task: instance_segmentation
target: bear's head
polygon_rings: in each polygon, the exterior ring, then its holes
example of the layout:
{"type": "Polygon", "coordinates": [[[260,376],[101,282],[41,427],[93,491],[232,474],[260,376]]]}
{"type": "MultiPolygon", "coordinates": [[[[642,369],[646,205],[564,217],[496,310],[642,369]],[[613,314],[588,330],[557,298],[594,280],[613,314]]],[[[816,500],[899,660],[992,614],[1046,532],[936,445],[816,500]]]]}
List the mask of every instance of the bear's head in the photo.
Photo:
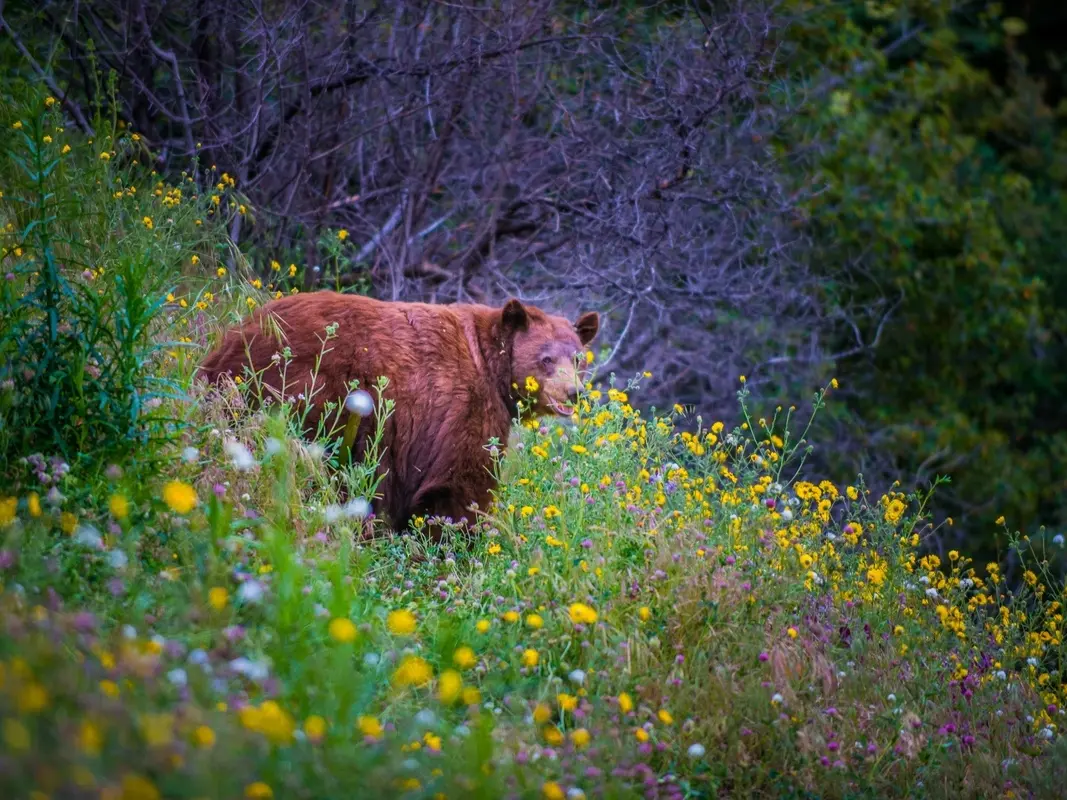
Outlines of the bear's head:
{"type": "Polygon", "coordinates": [[[501,323],[506,335],[512,337],[512,382],[529,406],[529,415],[555,414],[568,417],[574,410],[573,403],[582,385],[585,362],[585,348],[595,337],[599,328],[599,316],[595,311],[584,314],[573,324],[563,317],[550,315],[535,307],[525,305],[513,298],[501,310],[501,323]]]}

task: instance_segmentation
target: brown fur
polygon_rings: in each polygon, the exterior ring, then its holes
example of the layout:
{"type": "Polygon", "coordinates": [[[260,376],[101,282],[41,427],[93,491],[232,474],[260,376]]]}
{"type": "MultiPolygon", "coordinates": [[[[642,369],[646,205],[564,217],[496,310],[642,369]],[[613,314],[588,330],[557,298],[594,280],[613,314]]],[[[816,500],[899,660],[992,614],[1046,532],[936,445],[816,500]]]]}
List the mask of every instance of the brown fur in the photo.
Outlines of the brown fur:
{"type": "MultiPolygon", "coordinates": [[[[381,374],[390,380],[384,395],[396,404],[384,430],[381,497],[373,506],[399,531],[416,515],[474,520],[467,508],[475,502],[482,511],[489,506],[494,480],[487,443],[494,436],[503,451],[520,397],[531,401],[533,414],[566,413],[580,378],[573,357],[596,336],[600,320],[595,312],[583,315],[575,324],[513,299],[501,308],[463,304],[445,305],[387,302],[329,291],[283,297],[257,310],[246,322],[226,332],[220,345],[201,365],[201,374],[213,383],[224,375],[241,376],[247,366],[260,375],[265,394],[282,395],[291,398],[302,394],[310,400],[305,433],[314,432],[323,415],[323,403],[342,401],[355,381],[370,392],[381,374]],[[533,376],[541,386],[534,396],[525,396],[525,377],[533,376]],[[286,347],[292,352],[287,364],[273,358],[286,347]],[[326,326],[337,323],[336,335],[326,342],[326,326]],[[264,315],[274,318],[264,326],[264,315]]],[[[364,419],[354,448],[358,457],[375,421],[364,419]]],[[[343,426],[348,413],[327,420],[343,426]]]]}

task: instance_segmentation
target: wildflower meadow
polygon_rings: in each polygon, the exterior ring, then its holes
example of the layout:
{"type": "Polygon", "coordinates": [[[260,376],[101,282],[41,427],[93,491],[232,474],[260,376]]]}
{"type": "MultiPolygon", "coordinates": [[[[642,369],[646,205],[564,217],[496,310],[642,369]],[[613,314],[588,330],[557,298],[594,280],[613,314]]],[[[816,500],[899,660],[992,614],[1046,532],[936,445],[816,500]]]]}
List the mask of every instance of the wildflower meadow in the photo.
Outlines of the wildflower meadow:
{"type": "MultiPolygon", "coordinates": [[[[997,563],[973,563],[963,551],[937,557],[926,545],[936,533],[924,512],[931,493],[872,493],[861,479],[837,486],[808,473],[810,420],[835,400],[836,381],[789,407],[761,408],[738,375],[736,418],[706,421],[682,407],[641,410],[641,391],[656,381],[655,369],[629,377],[593,371],[574,416],[517,423],[508,447],[493,445],[500,482],[494,502],[470,532],[447,527],[439,544],[421,535],[425,520],[394,536],[368,511],[376,480],[373,459],[342,467],[336,442],[298,437],[300,405],[287,399],[252,411],[253,375],[216,392],[193,380],[194,371],[223,328],[274,296],[298,290],[303,264],[288,253],[271,258],[270,281],[258,278],[224,233],[233,216],[255,217],[235,180],[203,159],[174,185],[140,164],[138,135],[98,113],[95,138],[64,130],[56,101],[44,93],[4,113],[1,225],[0,440],[5,450],[0,502],[0,795],[12,798],[428,798],[1055,797],[1067,777],[1062,585],[1051,568],[1059,542],[1031,542],[1000,521],[1024,570],[1014,586],[997,563]]],[[[380,425],[393,410],[380,387],[359,387],[380,425]]],[[[340,253],[347,235],[341,229],[323,245],[340,253]]]]}

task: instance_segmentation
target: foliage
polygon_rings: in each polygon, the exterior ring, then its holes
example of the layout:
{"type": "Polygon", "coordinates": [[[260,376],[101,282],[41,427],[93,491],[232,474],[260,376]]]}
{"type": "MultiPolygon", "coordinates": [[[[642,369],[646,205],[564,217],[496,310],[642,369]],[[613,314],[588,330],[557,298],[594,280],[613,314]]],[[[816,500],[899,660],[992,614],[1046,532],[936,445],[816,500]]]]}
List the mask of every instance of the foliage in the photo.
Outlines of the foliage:
{"type": "MultiPolygon", "coordinates": [[[[938,512],[966,522],[970,533],[1003,512],[1033,533],[1039,523],[1067,524],[1061,489],[1067,477],[1067,438],[1058,401],[1067,391],[1065,304],[1063,215],[1067,207],[1067,143],[1062,114],[1042,105],[1038,89],[1017,64],[1011,81],[1002,89],[967,60],[973,54],[1010,47],[1012,27],[981,3],[847,3],[790,5],[799,14],[790,34],[796,57],[785,60],[802,74],[813,99],[783,147],[811,143],[801,180],[819,183],[806,212],[826,285],[842,315],[837,373],[849,390],[850,450],[837,454],[836,474],[854,470],[857,452],[879,455],[879,476],[905,476],[910,484],[928,484],[938,473],[951,475],[952,483],[939,493],[938,512]]],[[[987,554],[993,542],[979,544],[987,554]]]]}
{"type": "Polygon", "coordinates": [[[986,796],[990,787],[1050,797],[1063,772],[1060,588],[1047,582],[1048,557],[1019,546],[1031,569],[1019,593],[1008,592],[996,568],[983,580],[964,556],[919,556],[916,546],[930,531],[922,499],[792,480],[809,447],[788,411],[769,423],[750,416],[748,391],[739,392],[746,423],[679,433],[680,411],[646,419],[628,404],[637,382],[589,390],[573,425],[533,423],[501,465],[506,483],[477,537],[430,544],[417,535],[360,543],[364,520],[330,506],[326,465],[305,444],[286,436],[285,408],[233,420],[218,399],[197,398],[206,428],[160,486],[120,477],[106,490],[107,512],[67,505],[43,512],[32,495],[3,500],[0,716],[9,757],[1,780],[9,796],[94,790],[125,797],[270,796],[536,796],[812,796],[831,797],[986,796]]]}
{"type": "Polygon", "coordinates": [[[7,477],[14,480],[20,459],[32,457],[30,466],[42,481],[41,452],[66,459],[86,474],[132,456],[149,463],[156,457],[160,444],[174,436],[176,421],[162,413],[161,401],[181,389],[160,370],[161,357],[184,344],[160,339],[169,289],[189,266],[185,249],[218,237],[213,232],[218,214],[202,200],[189,179],[176,186],[164,184],[142,164],[148,154],[139,138],[97,110],[95,139],[69,134],[55,99],[32,89],[21,96],[8,96],[0,114],[0,147],[4,155],[0,209],[0,261],[5,274],[0,293],[0,445],[7,477]]]}

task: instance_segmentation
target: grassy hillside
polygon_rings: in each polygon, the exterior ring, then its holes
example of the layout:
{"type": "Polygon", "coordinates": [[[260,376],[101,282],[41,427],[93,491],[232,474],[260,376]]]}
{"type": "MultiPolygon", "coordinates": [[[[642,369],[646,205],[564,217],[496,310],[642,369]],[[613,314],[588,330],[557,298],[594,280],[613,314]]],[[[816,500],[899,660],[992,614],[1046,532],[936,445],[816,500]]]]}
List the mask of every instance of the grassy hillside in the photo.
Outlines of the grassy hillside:
{"type": "MultiPolygon", "coordinates": [[[[289,286],[289,265],[278,264],[274,286],[253,285],[223,236],[229,214],[252,214],[226,177],[171,187],[138,166],[135,136],[98,118],[95,142],[60,131],[53,103],[43,96],[1,120],[12,160],[3,169],[3,357],[0,416],[6,458],[0,496],[0,781],[4,797],[196,798],[343,797],[1042,797],[1058,796],[1064,777],[1061,586],[1048,579],[1051,554],[1015,540],[1025,578],[1010,592],[997,565],[974,565],[964,554],[923,555],[925,497],[870,495],[861,482],[844,487],[798,480],[809,420],[788,409],[753,409],[740,377],[736,422],[690,420],[681,407],[651,416],[633,408],[654,372],[626,381],[598,375],[571,421],[548,420],[520,429],[501,463],[498,501],[472,538],[451,534],[437,547],[415,534],[362,543],[358,535],[370,524],[358,504],[339,504],[342,486],[358,499],[372,489],[371,465],[331,470],[332,448],[296,439],[290,406],[250,414],[241,406],[247,383],[220,398],[190,384],[191,372],[224,323],[289,286]]],[[[831,385],[813,399],[816,413],[835,393],[831,385]]]]}

